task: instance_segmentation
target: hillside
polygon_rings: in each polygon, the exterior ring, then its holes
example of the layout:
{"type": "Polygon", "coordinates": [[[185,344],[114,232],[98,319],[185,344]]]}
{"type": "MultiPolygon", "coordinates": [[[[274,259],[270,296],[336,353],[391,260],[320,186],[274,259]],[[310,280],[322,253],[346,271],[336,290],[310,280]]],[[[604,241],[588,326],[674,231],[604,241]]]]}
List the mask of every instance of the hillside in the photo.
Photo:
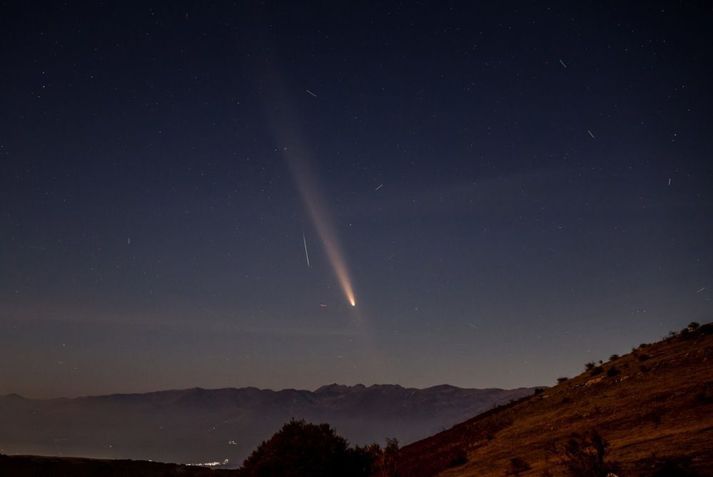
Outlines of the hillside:
{"type": "Polygon", "coordinates": [[[405,477],[461,477],[566,475],[563,463],[563,448],[575,435],[586,436],[595,429],[609,444],[604,460],[619,463],[619,476],[649,476],[666,461],[678,460],[682,467],[689,466],[702,475],[713,475],[713,325],[709,324],[691,332],[687,330],[654,344],[640,346],[622,357],[614,357],[603,364],[536,394],[480,415],[433,436],[404,447],[397,454],[395,464],[398,475],[405,477]]]}
{"type": "Polygon", "coordinates": [[[0,398],[0,453],[90,457],[101,459],[135,459],[182,463],[227,462],[226,467],[237,467],[247,455],[291,418],[331,423],[340,434],[355,443],[383,442],[385,437],[396,437],[403,442],[409,442],[432,434],[494,406],[531,393],[532,389],[464,389],[451,386],[437,386],[425,389],[405,388],[397,385],[347,386],[333,384],[311,391],[291,389],[276,391],[251,388],[206,390],[196,389],[62,399],[39,400],[10,395],[0,398]]]}

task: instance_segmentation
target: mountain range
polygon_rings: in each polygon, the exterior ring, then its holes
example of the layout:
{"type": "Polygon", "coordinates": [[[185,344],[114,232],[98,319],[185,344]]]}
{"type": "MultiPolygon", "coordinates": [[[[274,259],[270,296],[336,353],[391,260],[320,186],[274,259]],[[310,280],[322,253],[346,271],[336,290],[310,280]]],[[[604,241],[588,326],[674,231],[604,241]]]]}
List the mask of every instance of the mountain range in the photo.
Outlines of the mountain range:
{"type": "Polygon", "coordinates": [[[313,391],[288,389],[279,391],[252,388],[200,389],[173,390],[138,394],[127,394],[51,399],[30,399],[14,394],[0,397],[0,454],[24,454],[86,457],[104,459],[130,459],[189,464],[207,464],[226,468],[237,467],[255,447],[291,418],[331,423],[340,434],[354,444],[382,443],[386,437],[394,437],[404,444],[423,438],[496,406],[532,394],[533,389],[465,389],[447,385],[418,389],[394,385],[350,386],[330,384],[313,391]]]}

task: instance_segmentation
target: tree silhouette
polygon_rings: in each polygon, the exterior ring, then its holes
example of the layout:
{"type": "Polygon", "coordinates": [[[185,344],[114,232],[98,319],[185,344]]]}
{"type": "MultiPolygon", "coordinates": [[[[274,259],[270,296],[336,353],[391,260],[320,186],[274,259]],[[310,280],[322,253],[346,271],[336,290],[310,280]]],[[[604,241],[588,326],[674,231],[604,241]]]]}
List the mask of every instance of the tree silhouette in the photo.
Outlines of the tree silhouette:
{"type": "Polygon", "coordinates": [[[312,424],[301,421],[292,420],[286,424],[268,440],[263,442],[246,460],[242,466],[240,475],[246,477],[329,477],[333,476],[356,477],[366,477],[372,474],[379,454],[378,446],[360,447],[350,447],[347,441],[341,437],[327,424],[312,424]]]}

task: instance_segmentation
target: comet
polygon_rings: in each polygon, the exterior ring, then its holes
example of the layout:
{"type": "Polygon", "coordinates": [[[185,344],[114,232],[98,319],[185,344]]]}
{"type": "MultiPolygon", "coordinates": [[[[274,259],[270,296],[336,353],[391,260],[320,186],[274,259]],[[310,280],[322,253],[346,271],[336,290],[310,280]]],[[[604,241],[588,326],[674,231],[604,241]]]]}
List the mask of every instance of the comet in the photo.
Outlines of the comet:
{"type": "Polygon", "coordinates": [[[326,253],[330,264],[334,272],[338,282],[347,300],[352,307],[356,307],[356,299],[349,271],[340,245],[337,238],[337,235],[328,217],[324,204],[316,189],[312,188],[304,175],[304,170],[302,174],[297,174],[298,187],[301,193],[307,210],[324,247],[326,253]]]}
{"type": "MultiPolygon", "coordinates": [[[[348,266],[327,206],[327,202],[320,191],[316,177],[312,172],[307,158],[309,155],[299,141],[297,135],[287,133],[294,131],[286,126],[283,135],[290,147],[280,149],[293,175],[300,196],[311,221],[323,246],[338,283],[347,301],[352,307],[356,307],[356,298],[348,266]]],[[[303,242],[307,259],[306,237],[303,233],[303,242]]]]}
{"type": "MultiPolygon", "coordinates": [[[[352,307],[356,307],[356,297],[346,260],[327,206],[327,202],[320,192],[317,179],[310,166],[312,154],[299,127],[300,122],[297,115],[291,106],[290,98],[276,70],[268,70],[265,78],[271,95],[270,106],[266,109],[267,117],[272,129],[275,140],[282,147],[276,148],[283,156],[293,177],[303,204],[322,244],[339,285],[347,301],[352,307]]],[[[303,233],[303,242],[306,257],[309,267],[309,261],[305,237],[303,233]]],[[[306,90],[312,97],[318,97],[314,92],[306,90]]]]}

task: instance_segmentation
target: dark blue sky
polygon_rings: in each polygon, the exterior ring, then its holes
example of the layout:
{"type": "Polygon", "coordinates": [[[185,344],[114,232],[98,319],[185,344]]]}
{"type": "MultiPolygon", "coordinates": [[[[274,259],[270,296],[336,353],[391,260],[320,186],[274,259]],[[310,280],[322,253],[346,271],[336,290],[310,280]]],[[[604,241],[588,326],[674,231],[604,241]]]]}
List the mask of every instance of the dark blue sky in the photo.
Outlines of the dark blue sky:
{"type": "Polygon", "coordinates": [[[35,3],[0,2],[0,30],[0,391],[49,396],[200,386],[314,387],[328,382],[511,387],[552,383],[557,376],[576,373],[584,362],[624,351],[694,320],[710,321],[713,309],[713,92],[713,10],[709,2],[493,2],[476,6],[449,2],[359,5],[337,2],[245,6],[248,2],[35,3]],[[288,164],[297,141],[344,256],[359,304],[353,309],[346,301],[288,164]],[[311,268],[306,267],[302,233],[310,250],[311,268]]]}

